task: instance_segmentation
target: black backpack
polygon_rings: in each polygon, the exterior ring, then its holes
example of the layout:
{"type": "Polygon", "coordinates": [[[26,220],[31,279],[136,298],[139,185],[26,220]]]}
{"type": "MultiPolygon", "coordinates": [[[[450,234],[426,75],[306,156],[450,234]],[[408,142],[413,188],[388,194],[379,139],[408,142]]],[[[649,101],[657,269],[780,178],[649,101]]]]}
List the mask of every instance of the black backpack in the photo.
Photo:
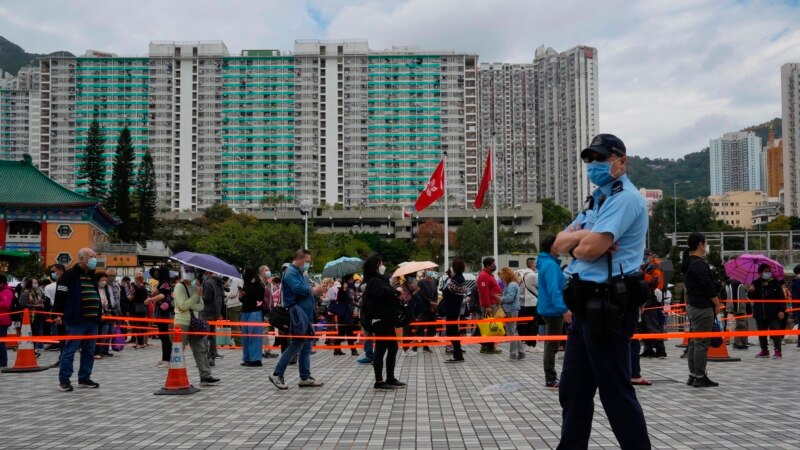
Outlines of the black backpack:
{"type": "Polygon", "coordinates": [[[20,289],[19,292],[14,291],[13,296],[10,313],[13,313],[10,315],[12,322],[21,322],[22,318],[22,313],[23,309],[21,305],[19,297],[20,297],[22,291],[20,289]]]}

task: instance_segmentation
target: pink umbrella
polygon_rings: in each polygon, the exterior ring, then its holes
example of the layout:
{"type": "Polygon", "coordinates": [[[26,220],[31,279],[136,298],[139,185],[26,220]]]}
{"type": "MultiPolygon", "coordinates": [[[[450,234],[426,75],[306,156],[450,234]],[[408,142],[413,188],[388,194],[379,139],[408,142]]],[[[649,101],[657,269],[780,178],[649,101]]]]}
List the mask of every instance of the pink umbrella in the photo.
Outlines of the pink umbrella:
{"type": "Polygon", "coordinates": [[[751,254],[743,254],[731,260],[724,264],[726,274],[731,278],[745,284],[750,284],[759,277],[758,271],[759,265],[766,264],[770,267],[774,278],[780,280],[784,279],[784,267],[778,262],[763,255],[751,254]]]}
{"type": "Polygon", "coordinates": [[[393,273],[392,277],[397,277],[406,275],[438,267],[438,264],[428,261],[419,262],[413,261],[403,264],[393,273]]]}

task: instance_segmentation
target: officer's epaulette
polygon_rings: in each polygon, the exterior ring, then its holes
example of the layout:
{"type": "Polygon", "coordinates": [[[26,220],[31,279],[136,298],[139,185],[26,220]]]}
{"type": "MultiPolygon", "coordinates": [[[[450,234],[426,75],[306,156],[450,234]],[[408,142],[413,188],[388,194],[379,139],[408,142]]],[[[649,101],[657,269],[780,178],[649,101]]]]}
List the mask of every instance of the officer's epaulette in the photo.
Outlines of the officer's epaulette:
{"type": "Polygon", "coordinates": [[[623,191],[624,188],[622,180],[617,180],[613,183],[610,195],[612,196],[618,193],[623,191]]]}

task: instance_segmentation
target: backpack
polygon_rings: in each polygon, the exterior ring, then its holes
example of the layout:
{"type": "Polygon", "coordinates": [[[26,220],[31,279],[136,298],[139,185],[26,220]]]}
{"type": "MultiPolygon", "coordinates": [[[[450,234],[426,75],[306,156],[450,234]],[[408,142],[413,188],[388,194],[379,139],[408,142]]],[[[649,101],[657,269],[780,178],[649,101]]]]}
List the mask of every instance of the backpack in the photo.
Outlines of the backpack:
{"type": "Polygon", "coordinates": [[[269,324],[282,333],[288,333],[291,320],[289,311],[283,304],[283,287],[281,284],[280,295],[280,301],[278,305],[269,309],[269,324]]]}

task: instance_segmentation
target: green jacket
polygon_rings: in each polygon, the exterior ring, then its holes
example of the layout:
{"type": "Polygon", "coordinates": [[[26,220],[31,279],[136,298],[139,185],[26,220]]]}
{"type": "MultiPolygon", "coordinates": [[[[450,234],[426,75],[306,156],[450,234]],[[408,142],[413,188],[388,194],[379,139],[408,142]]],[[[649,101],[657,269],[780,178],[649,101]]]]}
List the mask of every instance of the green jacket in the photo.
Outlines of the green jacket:
{"type": "Polygon", "coordinates": [[[197,318],[204,307],[203,299],[198,294],[196,290],[190,296],[187,289],[186,285],[181,282],[175,285],[173,289],[173,294],[175,310],[174,325],[179,326],[184,330],[188,330],[190,322],[190,310],[194,312],[197,318]]]}

